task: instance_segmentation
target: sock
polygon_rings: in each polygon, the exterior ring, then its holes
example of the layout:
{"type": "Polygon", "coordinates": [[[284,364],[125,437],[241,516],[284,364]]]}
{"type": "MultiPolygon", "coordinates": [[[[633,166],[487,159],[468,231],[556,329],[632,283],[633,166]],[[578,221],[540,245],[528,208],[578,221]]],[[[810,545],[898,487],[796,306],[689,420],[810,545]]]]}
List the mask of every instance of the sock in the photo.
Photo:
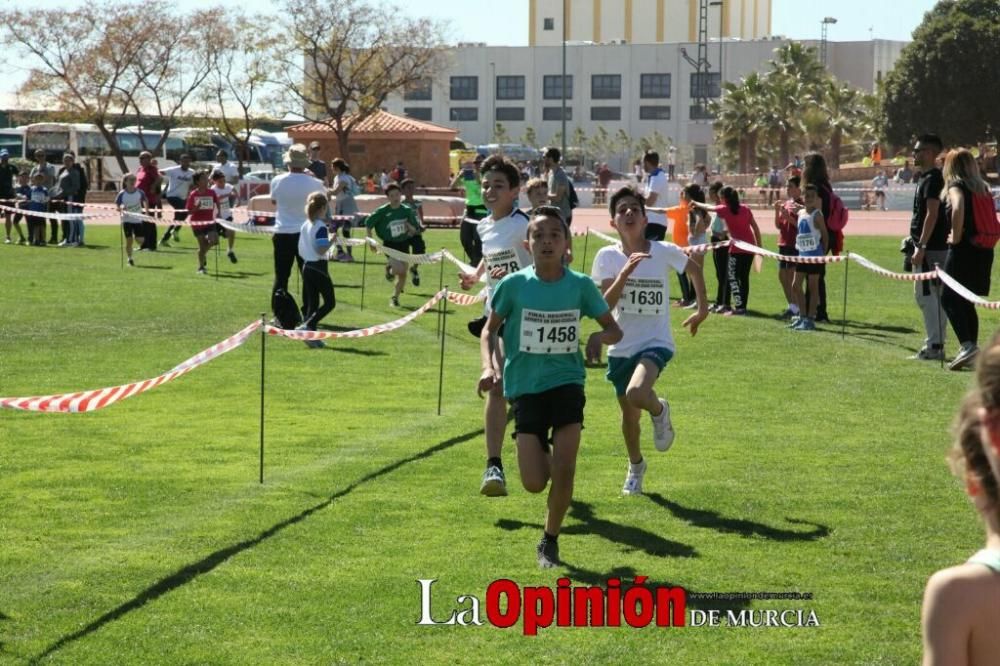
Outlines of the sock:
{"type": "Polygon", "coordinates": [[[502,462],[500,457],[490,457],[487,461],[487,467],[494,466],[498,467],[499,469],[503,470],[502,462]]]}
{"type": "Polygon", "coordinates": [[[794,314],[799,314],[799,309],[797,305],[798,304],[790,303],[788,306],[789,310],[794,314]]]}
{"type": "Polygon", "coordinates": [[[639,463],[631,463],[630,461],[630,466],[633,471],[638,471],[645,460],[641,457],[639,463]]]}
{"type": "Polygon", "coordinates": [[[552,535],[547,532],[543,530],[543,540],[545,540],[551,542],[556,542],[558,539],[558,535],[552,535]]]}

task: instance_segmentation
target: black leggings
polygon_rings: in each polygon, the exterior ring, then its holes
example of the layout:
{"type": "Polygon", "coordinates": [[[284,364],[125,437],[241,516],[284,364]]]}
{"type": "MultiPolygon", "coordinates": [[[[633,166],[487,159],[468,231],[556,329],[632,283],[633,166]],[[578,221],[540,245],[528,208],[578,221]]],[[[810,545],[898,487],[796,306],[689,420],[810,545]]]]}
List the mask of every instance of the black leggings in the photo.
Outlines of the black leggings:
{"type": "Polygon", "coordinates": [[[277,233],[272,236],[275,278],[272,291],[280,289],[288,292],[288,283],[293,263],[297,263],[301,272],[303,262],[298,253],[299,232],[288,234],[277,233]]]}
{"type": "Polygon", "coordinates": [[[323,260],[314,262],[306,262],[302,268],[303,290],[303,301],[302,310],[304,314],[304,325],[309,330],[316,330],[317,324],[334,309],[336,304],[333,284],[328,272],[328,260],[323,260]],[[321,297],[323,302],[320,306],[321,297]]]}
{"type": "Polygon", "coordinates": [[[463,222],[460,226],[460,241],[470,264],[476,268],[481,261],[483,256],[482,251],[482,242],[477,230],[477,225],[470,222],[463,222]]]}
{"type": "Polygon", "coordinates": [[[750,272],[753,261],[754,255],[747,253],[740,253],[738,254],[730,254],[729,261],[729,278],[730,286],[733,296],[733,304],[736,309],[747,309],[749,294],[749,282],[750,272]]]}
{"type": "MultiPolygon", "coordinates": [[[[731,302],[731,293],[728,276],[729,251],[728,247],[722,247],[720,248],[715,248],[712,253],[716,279],[718,284],[715,302],[716,306],[730,306],[731,302]]],[[[719,242],[726,239],[713,237],[712,242],[719,242]]]]}
{"type": "Polygon", "coordinates": [[[943,308],[959,342],[964,343],[970,342],[974,345],[978,343],[979,324],[978,315],[974,305],[945,285],[941,299],[943,308]]]}

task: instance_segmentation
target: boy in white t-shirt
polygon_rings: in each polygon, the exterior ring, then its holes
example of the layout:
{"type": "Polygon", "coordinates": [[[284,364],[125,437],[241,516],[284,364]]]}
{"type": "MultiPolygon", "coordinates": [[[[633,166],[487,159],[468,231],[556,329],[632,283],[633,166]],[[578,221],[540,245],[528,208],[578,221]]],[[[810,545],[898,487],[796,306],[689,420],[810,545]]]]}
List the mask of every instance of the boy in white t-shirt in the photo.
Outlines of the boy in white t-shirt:
{"type": "MultiPolygon", "coordinates": [[[[694,335],[708,314],[704,280],[701,266],[693,261],[674,244],[650,240],[646,236],[647,221],[644,198],[632,187],[622,187],[610,199],[612,226],[619,232],[621,243],[600,249],[595,258],[592,273],[624,334],[620,342],[609,347],[607,379],[614,385],[622,415],[622,430],[630,463],[622,494],[640,495],[647,464],[641,454],[639,441],[641,412],[647,411],[652,419],[655,445],[659,451],[669,450],[674,438],[668,402],[656,395],[653,386],[662,370],[674,355],[675,347],[670,325],[669,277],[676,272],[685,271],[695,289],[697,310],[682,323],[694,335]]],[[[601,337],[594,333],[587,343],[587,358],[600,358],[601,337]]]]}
{"type": "MultiPolygon", "coordinates": [[[[516,165],[508,159],[496,155],[484,160],[481,169],[482,197],[491,214],[477,224],[476,231],[481,240],[483,257],[474,273],[460,273],[462,289],[469,290],[485,274],[487,278],[487,314],[491,306],[492,290],[501,278],[533,264],[533,257],[524,244],[529,221],[528,216],[516,208],[520,184],[520,172],[516,165]]],[[[504,397],[502,380],[486,392],[484,413],[487,463],[479,492],[488,496],[505,496],[507,492],[501,456],[507,421],[507,403],[504,397]]],[[[504,350],[502,340],[494,334],[492,340],[487,340],[490,349],[494,350],[494,366],[500,374],[504,365],[504,350]]],[[[470,331],[484,339],[491,335],[483,326],[485,318],[470,325],[470,331]]]]}
{"type": "MultiPolygon", "coordinates": [[[[237,198],[236,192],[232,185],[228,183],[226,174],[219,169],[212,172],[212,190],[216,195],[218,199],[220,219],[232,222],[233,218],[232,210],[237,198]]],[[[225,236],[227,243],[227,256],[232,263],[237,263],[237,258],[234,252],[235,236],[235,231],[216,223],[216,230],[220,236],[225,236]]]]}

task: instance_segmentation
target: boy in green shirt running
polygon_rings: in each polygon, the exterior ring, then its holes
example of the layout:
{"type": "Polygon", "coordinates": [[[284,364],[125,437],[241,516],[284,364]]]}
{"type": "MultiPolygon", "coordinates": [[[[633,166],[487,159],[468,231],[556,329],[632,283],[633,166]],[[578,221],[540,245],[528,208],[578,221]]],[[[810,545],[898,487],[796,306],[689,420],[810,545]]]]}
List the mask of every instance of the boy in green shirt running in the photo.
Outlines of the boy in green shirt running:
{"type": "Polygon", "coordinates": [[[485,327],[495,335],[503,324],[503,342],[507,353],[502,370],[494,364],[493,336],[483,336],[481,348],[483,371],[478,388],[483,393],[503,380],[504,394],[513,404],[519,468],[524,489],[535,494],[544,490],[551,478],[543,536],[537,547],[538,564],[545,569],[559,564],[557,537],[572,498],[576,461],[583,421],[585,371],[580,350],[581,316],[593,317],[602,326],[601,340],[605,345],[619,342],[623,335],[600,292],[589,277],[566,268],[562,262],[568,245],[568,230],[557,207],[542,206],[528,224],[525,246],[533,255],[534,265],[505,276],[496,286],[492,300],[492,309],[485,327]]]}
{"type": "MultiPolygon", "coordinates": [[[[419,226],[414,209],[401,204],[402,196],[399,184],[392,182],[387,185],[385,192],[390,201],[378,208],[366,218],[367,237],[371,238],[374,230],[385,247],[405,254],[409,253],[409,237],[417,232],[419,226]]],[[[399,296],[405,285],[407,273],[407,264],[401,260],[387,256],[387,264],[392,274],[396,276],[395,290],[390,302],[393,307],[399,307],[399,296]]]]}

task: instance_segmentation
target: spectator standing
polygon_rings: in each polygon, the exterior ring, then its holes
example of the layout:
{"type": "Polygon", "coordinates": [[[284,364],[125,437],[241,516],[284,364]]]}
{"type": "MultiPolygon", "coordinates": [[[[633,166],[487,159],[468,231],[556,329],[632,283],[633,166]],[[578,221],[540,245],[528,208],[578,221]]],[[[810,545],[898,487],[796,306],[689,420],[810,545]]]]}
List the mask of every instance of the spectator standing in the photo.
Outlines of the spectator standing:
{"type": "Polygon", "coordinates": [[[290,172],[275,177],[271,184],[271,199],[276,208],[275,219],[275,232],[272,238],[275,277],[272,292],[279,289],[287,292],[289,278],[293,264],[297,262],[301,271],[303,261],[298,252],[300,230],[307,220],[306,206],[309,196],[315,192],[324,192],[325,188],[322,181],[304,172],[311,162],[306,147],[301,144],[293,144],[284,156],[290,172]]]}
{"type": "Polygon", "coordinates": [[[339,219],[334,220],[334,229],[337,233],[338,239],[338,251],[335,261],[348,262],[353,262],[352,250],[351,246],[340,244],[340,236],[349,240],[355,217],[360,213],[355,197],[360,191],[360,187],[351,174],[349,164],[341,158],[336,158],[331,163],[332,171],[334,175],[332,191],[335,196],[334,213],[339,219]]]}
{"type": "MultiPolygon", "coordinates": [[[[67,152],[63,157],[63,164],[58,173],[56,185],[51,189],[50,194],[51,199],[60,201],[57,209],[66,214],[76,213],[76,208],[71,202],[75,201],[80,185],[79,173],[73,167],[75,158],[67,152]]],[[[80,236],[81,238],[82,221],[66,218],[62,220],[62,240],[59,244],[60,247],[81,246],[80,236]]]]}
{"type": "Polygon", "coordinates": [[[607,163],[601,163],[596,173],[598,189],[595,193],[594,204],[602,204],[606,203],[607,199],[608,188],[612,179],[612,173],[607,163]]]}
{"type": "MultiPolygon", "coordinates": [[[[690,205],[718,214],[725,222],[731,236],[732,240],[753,244],[759,247],[761,234],[751,211],[748,207],[740,203],[739,194],[734,188],[726,186],[720,192],[720,197],[723,203],[717,206],[690,201],[690,205]]],[[[726,316],[733,315],[739,316],[746,315],[750,288],[749,278],[754,256],[751,252],[740,248],[734,244],[729,247],[728,277],[734,308],[724,313],[726,316]]]]}
{"type": "Polygon", "coordinates": [[[483,155],[477,155],[473,163],[464,165],[463,169],[455,176],[450,185],[451,189],[463,188],[465,192],[465,201],[466,205],[465,216],[460,227],[460,241],[471,265],[478,266],[482,258],[482,243],[477,231],[478,221],[484,219],[489,213],[484,204],[482,196],[482,185],[480,181],[480,166],[485,158],[483,155]]]}
{"type": "MultiPolygon", "coordinates": [[[[988,296],[994,255],[993,247],[985,248],[974,242],[979,224],[988,224],[989,220],[976,221],[976,212],[981,209],[984,217],[996,218],[989,186],[981,176],[971,152],[964,150],[950,150],[945,161],[943,176],[948,188],[944,205],[951,224],[951,243],[944,265],[945,272],[976,295],[988,296]],[[974,204],[974,197],[984,197],[979,207],[974,204]]],[[[958,370],[972,365],[979,352],[978,344],[979,322],[975,306],[945,285],[942,297],[942,304],[961,347],[959,352],[949,365],[949,369],[958,370]]]]}
{"type": "Polygon", "coordinates": [[[677,151],[675,146],[670,146],[667,152],[668,178],[670,182],[676,180],[676,157],[677,151]]]}
{"type": "Polygon", "coordinates": [[[321,157],[321,147],[318,141],[313,141],[309,146],[309,152],[310,160],[307,168],[315,178],[319,179],[324,185],[329,186],[330,182],[326,164],[321,157]]]}
{"type": "MultiPolygon", "coordinates": [[[[828,173],[827,165],[823,156],[818,153],[810,153],[805,156],[801,186],[803,190],[809,185],[814,185],[817,189],[821,202],[821,212],[824,220],[828,225],[831,218],[834,195],[828,173]]],[[[806,292],[806,299],[807,303],[813,298],[818,298],[815,322],[830,323],[827,311],[827,301],[825,275],[825,264],[821,264],[819,283],[818,296],[807,287],[806,292]]],[[[829,244],[825,249],[827,254],[839,255],[843,247],[844,234],[842,230],[835,231],[827,227],[829,244]]]]}
{"type": "Polygon", "coordinates": [[[81,214],[78,219],[79,225],[79,242],[81,246],[85,245],[85,230],[84,219],[82,214],[86,201],[86,197],[89,190],[89,173],[80,162],[72,151],[69,151],[69,155],[73,156],[74,160],[72,167],[78,174],[80,186],[73,200],[77,205],[77,212],[81,214]]]}
{"type": "MultiPolygon", "coordinates": [[[[40,174],[42,178],[40,186],[46,189],[46,208],[43,210],[37,207],[32,209],[36,212],[48,212],[48,198],[49,190],[55,186],[56,180],[56,172],[55,167],[47,162],[47,156],[43,150],[36,150],[34,155],[37,163],[31,170],[29,176],[33,187],[36,187],[35,178],[35,174],[40,174]]],[[[50,222],[50,230],[49,245],[56,245],[59,241],[59,222],[53,218],[50,222]]],[[[41,218],[43,223],[45,218],[41,218]]]]}
{"type": "Polygon", "coordinates": [[[657,152],[649,150],[644,154],[642,163],[646,178],[645,187],[643,192],[646,209],[647,223],[645,232],[647,239],[661,241],[665,240],[667,229],[667,218],[665,213],[649,210],[654,207],[665,208],[668,185],[668,174],[659,167],[660,158],[657,152]]]}
{"type": "Polygon", "coordinates": [[[893,181],[899,184],[905,184],[910,183],[913,179],[913,172],[910,166],[910,162],[907,160],[901,168],[896,171],[893,181]]]}
{"type": "Polygon", "coordinates": [[[559,208],[567,227],[571,226],[572,218],[572,210],[570,194],[571,183],[568,177],[560,165],[561,159],[561,153],[558,148],[550,147],[545,151],[543,158],[549,190],[548,194],[550,203],[559,208]]]}
{"type": "MultiPolygon", "coordinates": [[[[161,205],[161,199],[160,195],[162,183],[162,178],[157,167],[153,162],[152,155],[149,151],[142,151],[139,156],[139,167],[136,173],[136,187],[144,193],[148,204],[150,216],[159,217],[159,209],[161,205]]],[[[155,223],[145,219],[142,223],[142,231],[140,235],[143,239],[140,250],[156,251],[158,234],[155,223]]]]}
{"type": "Polygon", "coordinates": [[[880,169],[872,180],[872,187],[874,191],[875,201],[875,205],[878,206],[879,210],[886,211],[886,189],[888,185],[888,179],[884,171],[880,169]]]}
{"type": "MultiPolygon", "coordinates": [[[[19,173],[19,169],[9,162],[9,152],[4,148],[0,152],[0,203],[10,206],[15,198],[14,185],[14,180],[19,173]]],[[[6,238],[4,243],[11,244],[12,215],[10,211],[4,211],[6,238]]],[[[18,244],[25,244],[26,240],[18,221],[14,225],[20,240],[18,244]]]]}
{"type": "MultiPolygon", "coordinates": [[[[940,138],[932,134],[924,134],[917,141],[913,150],[915,164],[921,169],[921,175],[914,196],[910,233],[914,246],[912,262],[915,272],[931,271],[935,265],[944,266],[947,256],[947,240],[951,225],[940,199],[944,188],[943,172],[936,166],[936,160],[943,148],[940,138]]],[[[910,358],[917,360],[940,360],[944,359],[945,317],[941,302],[941,288],[939,280],[922,280],[914,283],[915,299],[922,315],[925,332],[924,345],[910,358]]]]}

